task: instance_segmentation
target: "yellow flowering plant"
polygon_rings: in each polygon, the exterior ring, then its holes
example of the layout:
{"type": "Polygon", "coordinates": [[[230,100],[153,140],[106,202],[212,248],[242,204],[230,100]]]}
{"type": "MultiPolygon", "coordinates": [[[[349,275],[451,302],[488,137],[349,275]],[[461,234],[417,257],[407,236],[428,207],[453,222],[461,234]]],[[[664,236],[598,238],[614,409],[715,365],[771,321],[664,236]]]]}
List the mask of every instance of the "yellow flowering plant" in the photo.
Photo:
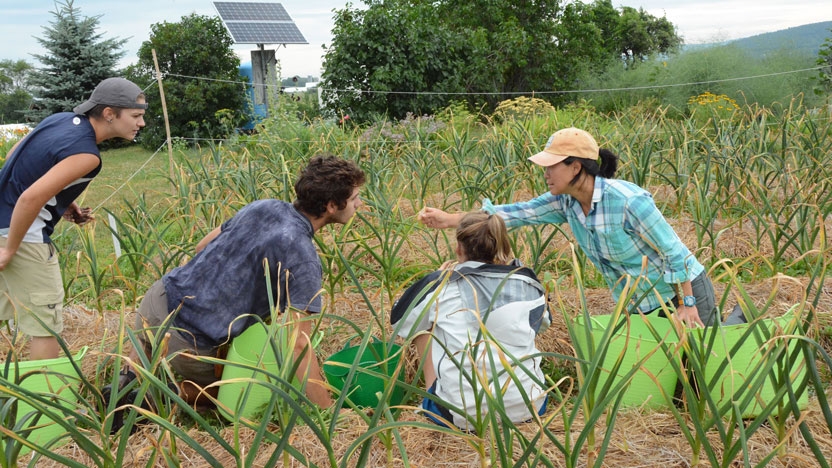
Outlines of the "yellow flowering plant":
{"type": "Polygon", "coordinates": [[[707,91],[696,96],[692,96],[687,102],[691,117],[703,124],[712,118],[722,120],[730,120],[739,108],[735,100],[724,94],[715,94],[707,91]]]}

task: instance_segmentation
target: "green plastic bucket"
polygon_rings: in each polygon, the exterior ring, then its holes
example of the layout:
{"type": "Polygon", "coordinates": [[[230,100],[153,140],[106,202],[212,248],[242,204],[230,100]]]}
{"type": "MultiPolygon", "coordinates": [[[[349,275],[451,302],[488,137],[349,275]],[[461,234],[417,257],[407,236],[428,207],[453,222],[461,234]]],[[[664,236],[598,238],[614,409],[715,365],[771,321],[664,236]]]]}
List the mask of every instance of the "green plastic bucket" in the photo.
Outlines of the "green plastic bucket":
{"type": "MultiPolygon", "coordinates": [[[[62,407],[77,413],[78,399],[70,386],[76,386],[80,378],[68,357],[60,357],[52,359],[13,362],[9,364],[8,375],[9,380],[14,379],[16,366],[20,379],[18,385],[31,392],[36,392],[45,396],[57,395],[62,407]]],[[[49,444],[54,447],[68,442],[70,438],[65,438],[56,444],[51,442],[67,434],[67,432],[57,421],[44,415],[35,423],[36,428],[28,435],[27,440],[37,445],[42,446],[49,444]]],[[[19,400],[16,415],[18,422],[28,414],[36,410],[29,404],[19,400]]],[[[79,369],[87,351],[87,347],[83,347],[72,357],[79,369]]],[[[20,453],[22,455],[30,451],[27,447],[23,447],[20,453]]],[[[0,389],[0,397],[10,396],[0,389]]],[[[0,367],[5,371],[6,363],[0,363],[0,367]]],[[[27,424],[32,424],[31,419],[27,424]]]]}
{"type": "MultiPolygon", "coordinates": [[[[379,402],[379,394],[383,394],[387,385],[395,385],[396,381],[403,379],[400,374],[397,379],[392,378],[401,359],[401,346],[393,343],[387,355],[387,348],[388,344],[380,341],[371,341],[366,347],[359,358],[359,346],[348,346],[326,359],[323,364],[323,371],[330,386],[341,393],[347,392],[347,398],[355,405],[359,407],[370,407],[375,408],[379,402]],[[346,382],[351,366],[358,364],[350,382],[346,382]],[[378,373],[387,377],[379,377],[371,374],[367,371],[378,373]]],[[[392,406],[400,404],[404,395],[403,389],[398,386],[392,391],[388,404],[392,406]]]]}
{"type": "MultiPolygon", "coordinates": [[[[768,347],[763,330],[767,330],[771,337],[798,334],[797,322],[793,313],[790,312],[776,319],[761,319],[751,323],[726,326],[715,328],[718,332],[705,365],[704,385],[700,384],[700,388],[707,388],[720,409],[732,401],[743,402],[747,397],[761,377],[760,373],[768,364],[768,360],[776,357],[765,354],[768,347]],[[759,327],[757,332],[752,332],[741,345],[736,346],[751,327],[759,327]],[[724,362],[725,367],[719,371],[724,362]]],[[[806,378],[806,365],[803,353],[798,353],[794,361],[786,363],[797,347],[798,338],[784,338],[788,343],[788,352],[778,358],[771,370],[775,374],[779,366],[785,366],[789,371],[789,379],[794,389],[806,378]]],[[[742,409],[742,417],[747,418],[758,416],[767,405],[780,403],[774,400],[778,390],[771,378],[766,377],[764,382],[748,405],[742,409]]],[[[805,389],[801,393],[796,394],[798,407],[805,410],[808,405],[808,394],[805,389]]],[[[700,330],[691,331],[692,338],[701,341],[710,339],[700,330]]],[[[774,340],[775,346],[784,347],[783,340],[774,340]]],[[[788,401],[788,392],[782,401],[788,401]]]]}
{"type": "MultiPolygon", "coordinates": [[[[258,322],[250,326],[242,333],[233,339],[226,357],[227,364],[223,366],[222,380],[226,381],[239,378],[252,379],[261,382],[275,382],[271,378],[262,372],[243,368],[232,364],[243,364],[262,369],[270,374],[279,375],[279,368],[269,338],[268,330],[263,324],[258,322]]],[[[223,416],[230,420],[236,416],[250,419],[259,415],[272,396],[272,389],[265,385],[249,381],[245,382],[221,382],[217,398],[219,402],[218,409],[223,416]]]]}
{"type": "MultiPolygon", "coordinates": [[[[646,317],[667,345],[678,344],[678,336],[671,322],[667,318],[634,315],[629,317],[629,328],[626,324],[611,337],[602,365],[602,373],[598,380],[596,392],[600,390],[611,377],[615,377],[611,388],[618,384],[642,359],[647,358],[633,375],[629,385],[625,390],[620,405],[622,407],[640,407],[658,409],[670,407],[678,379],[675,371],[661,345],[644,321],[646,317]],[[615,376],[611,376],[611,370],[623,352],[623,359],[615,376]]],[[[577,356],[588,361],[591,356],[586,334],[588,327],[596,346],[601,341],[605,331],[611,325],[612,315],[591,315],[591,324],[587,327],[583,316],[579,316],[575,319],[576,347],[577,356]]],[[[677,362],[681,359],[676,355],[677,362]]]]}

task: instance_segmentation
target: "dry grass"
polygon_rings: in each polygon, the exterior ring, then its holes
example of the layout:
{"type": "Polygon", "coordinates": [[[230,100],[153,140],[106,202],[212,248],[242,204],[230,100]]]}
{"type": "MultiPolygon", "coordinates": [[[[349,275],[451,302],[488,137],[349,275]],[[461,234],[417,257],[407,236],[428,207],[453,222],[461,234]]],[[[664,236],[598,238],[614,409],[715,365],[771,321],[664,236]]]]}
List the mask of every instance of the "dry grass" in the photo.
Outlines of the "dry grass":
{"type": "MultiPolygon", "coordinates": [[[[607,467],[690,467],[691,450],[671,413],[644,412],[634,409],[620,413],[604,463],[607,467]]],[[[460,434],[456,436],[418,428],[404,428],[399,431],[407,449],[408,465],[397,457],[388,465],[387,454],[381,442],[375,441],[367,466],[456,467],[480,466],[480,462],[467,437],[460,434]]],[[[64,335],[71,349],[91,346],[90,357],[102,356],[99,350],[114,348],[119,324],[119,313],[107,313],[102,316],[79,307],[66,307],[65,312],[66,329],[64,335]]],[[[764,298],[777,286],[778,308],[784,311],[801,296],[801,284],[782,281],[776,286],[777,280],[766,280],[746,286],[752,297],[764,298]]],[[[768,465],[774,467],[812,467],[817,465],[800,434],[793,434],[783,449],[783,453],[768,465]]],[[[363,420],[349,410],[341,414],[333,445],[339,460],[351,445],[367,428],[363,420]]],[[[572,352],[562,315],[556,314],[552,326],[538,338],[540,350],[568,354],[572,352]]],[[[309,429],[300,427],[295,429],[292,445],[318,466],[328,466],[328,457],[309,429]]],[[[336,312],[369,329],[372,316],[358,294],[345,294],[336,303],[336,312]]],[[[145,465],[158,436],[151,428],[145,428],[131,436],[129,447],[131,466],[145,465]]],[[[806,420],[823,452],[832,455],[832,438],[813,397],[806,415],[806,420]]],[[[775,449],[778,439],[768,427],[762,427],[749,441],[751,461],[758,460],[775,449]]],[[[206,434],[192,428],[189,433],[227,466],[233,466],[234,460],[206,434]]],[[[613,303],[607,290],[587,290],[587,301],[592,313],[600,314],[610,309],[613,303]]],[[[274,449],[268,445],[252,448],[253,432],[242,430],[240,437],[241,446],[260,452],[254,466],[264,466],[274,449]]],[[[182,467],[206,467],[205,461],[191,450],[179,443],[182,467]]],[[[332,336],[321,343],[320,356],[326,356],[339,350],[347,337],[332,336]]],[[[60,448],[61,454],[83,463],[92,463],[73,443],[60,448]]],[[[554,445],[543,443],[544,450],[556,466],[565,466],[554,445]]],[[[548,426],[562,441],[566,436],[560,416],[555,418],[548,426]]],[[[832,281],[826,287],[820,310],[832,310],[832,281]]],[[[424,421],[423,417],[410,410],[404,410],[399,419],[406,421],[424,421]]],[[[522,431],[530,436],[539,429],[535,422],[521,426],[522,431]]],[[[95,359],[86,359],[84,372],[94,372],[95,359]]],[[[410,359],[408,373],[411,378],[415,372],[415,363],[410,359]]],[[[575,291],[565,291],[564,297],[577,300],[575,291]]],[[[132,311],[126,311],[125,316],[127,323],[132,323],[132,311]]],[[[719,436],[715,433],[710,436],[712,443],[718,444],[719,436]]],[[[233,429],[229,427],[224,430],[228,438],[232,437],[233,429]]],[[[58,466],[42,460],[37,466],[58,466]]],[[[828,312],[819,319],[829,323],[828,312]]],[[[297,461],[291,460],[288,466],[301,466],[297,461]]],[[[153,466],[166,466],[159,459],[153,466]]],[[[580,423],[572,431],[580,431],[580,423]]],[[[554,413],[551,407],[546,418],[554,413]]]]}
{"type": "MultiPolygon", "coordinates": [[[[689,467],[692,456],[691,448],[683,436],[673,415],[661,412],[643,412],[633,409],[619,413],[609,449],[604,460],[604,467],[689,467]]],[[[365,467],[481,467],[477,454],[470,444],[468,437],[463,435],[451,435],[425,429],[405,427],[399,430],[408,458],[407,465],[398,456],[388,463],[386,450],[376,439],[365,467]]],[[[342,414],[331,445],[340,461],[351,444],[368,429],[360,417],[348,411],[342,414]]],[[[817,463],[800,436],[795,433],[782,448],[782,454],[769,463],[769,467],[816,467],[817,463]]],[[[131,436],[126,466],[142,466],[147,463],[150,449],[158,443],[158,435],[151,428],[145,428],[131,436]]],[[[302,427],[295,429],[291,444],[317,466],[329,466],[327,454],[309,429],[302,427]]],[[[832,454],[832,439],[818,409],[817,401],[813,399],[805,415],[817,443],[826,454],[832,454]]],[[[776,435],[767,427],[762,427],[749,440],[749,457],[752,463],[758,462],[777,447],[776,435]]],[[[234,466],[234,460],[212,438],[192,428],[188,433],[225,466],[234,466]]],[[[242,428],[239,435],[240,446],[259,452],[253,466],[265,466],[274,449],[272,444],[251,447],[256,434],[242,428]]],[[[183,467],[202,467],[208,464],[192,450],[179,443],[180,458],[183,467]]],[[[72,443],[60,449],[60,453],[82,463],[92,463],[72,443]]],[[[543,451],[556,466],[567,466],[553,444],[543,442],[543,451]]],[[[557,416],[548,426],[558,439],[564,440],[566,434],[557,416]]],[[[528,438],[540,428],[536,423],[526,423],[519,428],[528,438]]],[[[422,417],[411,411],[404,411],[398,420],[407,421],[423,421],[422,417]]],[[[715,432],[709,435],[710,442],[718,448],[719,438],[715,432]]],[[[224,430],[225,439],[231,440],[235,430],[229,427],[224,430]]],[[[43,460],[38,467],[61,466],[43,460]]],[[[355,454],[353,454],[347,466],[355,466],[355,454]]],[[[303,466],[294,459],[287,466],[303,466]]],[[[164,463],[160,460],[151,466],[164,467],[164,463]]],[[[572,431],[579,431],[582,425],[579,421],[572,431]]],[[[605,429],[601,424],[595,427],[599,432],[605,429]]]]}

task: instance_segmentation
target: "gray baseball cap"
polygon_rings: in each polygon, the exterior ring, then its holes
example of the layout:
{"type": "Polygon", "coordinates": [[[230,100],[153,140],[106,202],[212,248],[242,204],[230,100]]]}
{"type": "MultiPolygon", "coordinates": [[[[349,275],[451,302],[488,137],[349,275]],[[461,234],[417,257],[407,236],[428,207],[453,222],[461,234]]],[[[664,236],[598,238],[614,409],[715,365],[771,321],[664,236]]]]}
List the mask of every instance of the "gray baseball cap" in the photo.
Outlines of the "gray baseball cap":
{"type": "Polygon", "coordinates": [[[101,104],[116,108],[145,109],[148,107],[146,103],[137,103],[136,100],[143,92],[137,85],[127,79],[115,77],[116,78],[108,78],[100,82],[93,91],[89,99],[73,109],[73,112],[77,114],[85,114],[95,106],[101,104]]]}

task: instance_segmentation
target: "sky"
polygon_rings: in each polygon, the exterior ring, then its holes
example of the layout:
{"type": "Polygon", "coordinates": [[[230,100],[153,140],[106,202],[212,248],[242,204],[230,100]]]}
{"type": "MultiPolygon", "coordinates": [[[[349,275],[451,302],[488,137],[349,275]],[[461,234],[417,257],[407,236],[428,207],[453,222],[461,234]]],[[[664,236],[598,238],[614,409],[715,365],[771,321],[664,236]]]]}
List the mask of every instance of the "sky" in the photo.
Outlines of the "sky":
{"type": "MultiPolygon", "coordinates": [[[[677,31],[688,44],[707,43],[741,38],[807,24],[832,20],[832,0],[637,0],[623,1],[612,0],[616,7],[625,6],[640,8],[657,17],[664,16],[677,27],[677,31]]],[[[119,66],[125,66],[134,62],[141,43],[149,39],[151,25],[163,22],[176,23],[184,16],[194,13],[213,16],[217,14],[212,0],[74,0],[74,5],[82,16],[100,16],[98,32],[105,38],[129,39],[124,48],[126,53],[119,66]]],[[[324,45],[331,44],[334,10],[343,9],[348,3],[344,0],[283,0],[278,2],[282,4],[309,43],[308,45],[266,45],[266,49],[275,49],[284,77],[297,76],[320,76],[324,45]]],[[[0,59],[23,59],[36,66],[41,65],[32,55],[46,52],[34,37],[44,37],[44,28],[54,21],[56,8],[54,0],[0,0],[0,59]]],[[[243,62],[250,60],[250,52],[258,46],[251,44],[240,44],[233,47],[243,62]]],[[[362,0],[353,0],[353,7],[363,6],[362,0]]]]}

